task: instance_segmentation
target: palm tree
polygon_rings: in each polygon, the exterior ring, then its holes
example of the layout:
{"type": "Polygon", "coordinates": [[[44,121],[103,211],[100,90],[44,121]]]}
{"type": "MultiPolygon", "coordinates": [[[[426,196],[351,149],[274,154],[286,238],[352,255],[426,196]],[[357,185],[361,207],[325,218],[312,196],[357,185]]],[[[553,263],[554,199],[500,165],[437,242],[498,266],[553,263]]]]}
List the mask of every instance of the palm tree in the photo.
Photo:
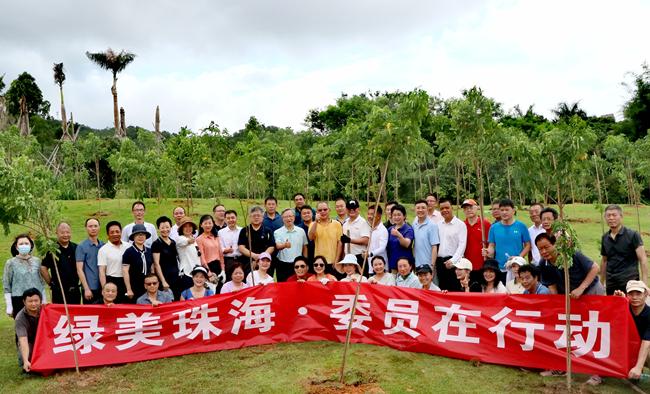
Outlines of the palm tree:
{"type": "Polygon", "coordinates": [[[558,121],[563,120],[570,120],[573,116],[577,116],[582,119],[586,120],[588,116],[584,110],[579,107],[579,102],[575,102],[571,104],[564,102],[560,102],[556,108],[552,110],[558,121]]]}
{"type": "Polygon", "coordinates": [[[126,132],[121,129],[119,122],[118,105],[116,84],[117,80],[117,74],[125,69],[127,65],[133,61],[136,55],[123,50],[118,53],[114,52],[110,47],[104,52],[92,53],[86,52],[87,57],[102,68],[112,72],[113,82],[111,89],[113,97],[113,109],[115,133],[117,137],[124,137],[126,132]]]}
{"type": "Polygon", "coordinates": [[[54,75],[54,79],[55,83],[59,86],[60,90],[61,112],[61,119],[63,134],[62,139],[71,139],[68,133],[68,127],[66,113],[64,103],[64,96],[62,86],[66,78],[63,67],[63,63],[54,63],[53,69],[54,75]]]}

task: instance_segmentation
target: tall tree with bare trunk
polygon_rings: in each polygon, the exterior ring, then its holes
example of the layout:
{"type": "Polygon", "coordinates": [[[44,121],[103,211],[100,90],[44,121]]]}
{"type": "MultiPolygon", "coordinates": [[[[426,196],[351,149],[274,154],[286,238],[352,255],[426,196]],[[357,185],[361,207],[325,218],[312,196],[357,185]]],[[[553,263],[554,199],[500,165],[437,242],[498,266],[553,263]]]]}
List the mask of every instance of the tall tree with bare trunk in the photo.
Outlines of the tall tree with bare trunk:
{"type": "Polygon", "coordinates": [[[113,110],[115,133],[118,138],[126,137],[126,130],[124,130],[120,127],[120,123],[118,110],[117,87],[116,89],[117,78],[117,74],[124,70],[128,64],[129,64],[135,59],[136,55],[123,50],[118,53],[109,48],[104,52],[98,52],[96,53],[86,52],[87,57],[101,68],[111,71],[113,78],[113,83],[111,89],[113,97],[113,110]]]}
{"type": "Polygon", "coordinates": [[[64,97],[63,90],[62,86],[66,78],[64,70],[63,63],[54,63],[53,67],[54,79],[55,83],[59,86],[60,91],[61,113],[62,135],[62,140],[72,140],[71,136],[68,132],[68,126],[65,107],[64,102],[64,97]]]}

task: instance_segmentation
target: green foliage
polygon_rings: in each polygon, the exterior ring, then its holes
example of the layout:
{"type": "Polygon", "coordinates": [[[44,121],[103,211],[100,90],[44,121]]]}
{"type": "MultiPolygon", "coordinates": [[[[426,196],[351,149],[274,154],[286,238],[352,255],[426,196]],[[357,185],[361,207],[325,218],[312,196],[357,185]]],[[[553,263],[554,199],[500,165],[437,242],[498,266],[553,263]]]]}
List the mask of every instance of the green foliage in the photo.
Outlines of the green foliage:
{"type": "Polygon", "coordinates": [[[123,50],[118,53],[109,48],[106,51],[94,53],[86,52],[86,56],[92,61],[102,68],[111,71],[115,80],[117,74],[124,70],[128,64],[132,62],[135,59],[136,55],[132,53],[123,50]]]}
{"type": "Polygon", "coordinates": [[[573,257],[580,248],[580,243],[577,234],[571,225],[568,220],[562,220],[554,221],[552,228],[553,233],[558,235],[555,245],[556,250],[558,254],[557,263],[558,268],[565,269],[565,273],[572,265],[573,261],[573,257]]]}
{"type": "Polygon", "coordinates": [[[7,110],[9,114],[16,116],[20,115],[20,100],[24,95],[26,98],[28,115],[40,115],[45,117],[49,114],[50,104],[48,101],[43,99],[42,93],[33,76],[26,72],[22,72],[15,80],[11,82],[10,86],[5,95],[7,110]]]}
{"type": "Polygon", "coordinates": [[[646,62],[642,66],[642,71],[638,74],[633,73],[634,80],[632,88],[632,98],[625,104],[624,113],[626,121],[623,130],[630,139],[634,141],[647,136],[650,129],[650,68],[646,62]]]}

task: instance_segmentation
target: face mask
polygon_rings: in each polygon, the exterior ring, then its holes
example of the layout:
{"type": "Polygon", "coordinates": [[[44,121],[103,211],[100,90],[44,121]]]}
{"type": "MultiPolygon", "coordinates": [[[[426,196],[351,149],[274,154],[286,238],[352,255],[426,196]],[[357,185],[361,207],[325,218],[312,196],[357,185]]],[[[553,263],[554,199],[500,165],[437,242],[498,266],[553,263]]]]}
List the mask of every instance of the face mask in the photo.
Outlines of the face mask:
{"type": "Polygon", "coordinates": [[[18,245],[17,248],[19,254],[23,255],[27,255],[31,251],[31,247],[32,246],[23,244],[24,245],[18,245]]]}

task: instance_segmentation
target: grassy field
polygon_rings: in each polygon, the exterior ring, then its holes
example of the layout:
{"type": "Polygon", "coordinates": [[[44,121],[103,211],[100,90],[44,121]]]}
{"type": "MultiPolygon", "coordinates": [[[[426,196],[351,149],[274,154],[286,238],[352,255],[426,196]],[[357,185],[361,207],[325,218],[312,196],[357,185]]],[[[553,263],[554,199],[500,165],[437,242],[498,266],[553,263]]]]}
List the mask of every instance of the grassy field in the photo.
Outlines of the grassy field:
{"type": "MultiPolygon", "coordinates": [[[[12,321],[3,314],[0,318],[0,390],[8,393],[73,392],[105,392],[109,386],[112,392],[195,392],[203,389],[218,388],[222,392],[278,392],[289,393],[312,392],[487,392],[564,392],[564,378],[540,378],[538,374],[517,369],[469,362],[422,354],[408,353],[370,345],[353,345],[345,381],[350,385],[340,388],[336,383],[342,348],[341,344],[324,342],[273,345],[187,356],[111,367],[86,369],[79,378],[74,372],[64,372],[45,378],[25,375],[20,372],[16,362],[12,321]]],[[[87,200],[64,202],[62,217],[72,224],[74,242],[84,239],[83,221],[89,216],[101,213],[102,223],[115,219],[125,224],[131,222],[130,200],[87,200]]],[[[602,233],[598,211],[592,205],[573,205],[565,209],[579,235],[583,251],[594,260],[599,258],[599,240],[602,233]]],[[[147,221],[152,222],[161,215],[171,216],[171,209],[181,201],[165,200],[160,203],[147,200],[147,221]]],[[[624,380],[606,379],[604,384],[597,388],[581,387],[585,392],[630,392],[630,387],[624,380]]],[[[0,264],[2,268],[9,255],[9,247],[13,236],[25,230],[13,225],[8,236],[0,235],[0,264]]],[[[641,207],[641,220],[644,242],[650,242],[650,207],[641,207]]],[[[210,212],[214,201],[210,200],[194,200],[193,217],[210,212]]],[[[625,223],[637,230],[636,209],[625,206],[625,223]]],[[[241,210],[239,200],[222,200],[227,208],[241,210]]],[[[529,225],[528,213],[522,210],[517,218],[529,225]]],[[[588,377],[578,375],[576,380],[579,387],[588,377]]],[[[279,209],[291,206],[289,202],[282,201],[279,209]]],[[[641,387],[650,392],[650,384],[641,387]]],[[[240,225],[244,219],[240,214],[240,225]]]]}

